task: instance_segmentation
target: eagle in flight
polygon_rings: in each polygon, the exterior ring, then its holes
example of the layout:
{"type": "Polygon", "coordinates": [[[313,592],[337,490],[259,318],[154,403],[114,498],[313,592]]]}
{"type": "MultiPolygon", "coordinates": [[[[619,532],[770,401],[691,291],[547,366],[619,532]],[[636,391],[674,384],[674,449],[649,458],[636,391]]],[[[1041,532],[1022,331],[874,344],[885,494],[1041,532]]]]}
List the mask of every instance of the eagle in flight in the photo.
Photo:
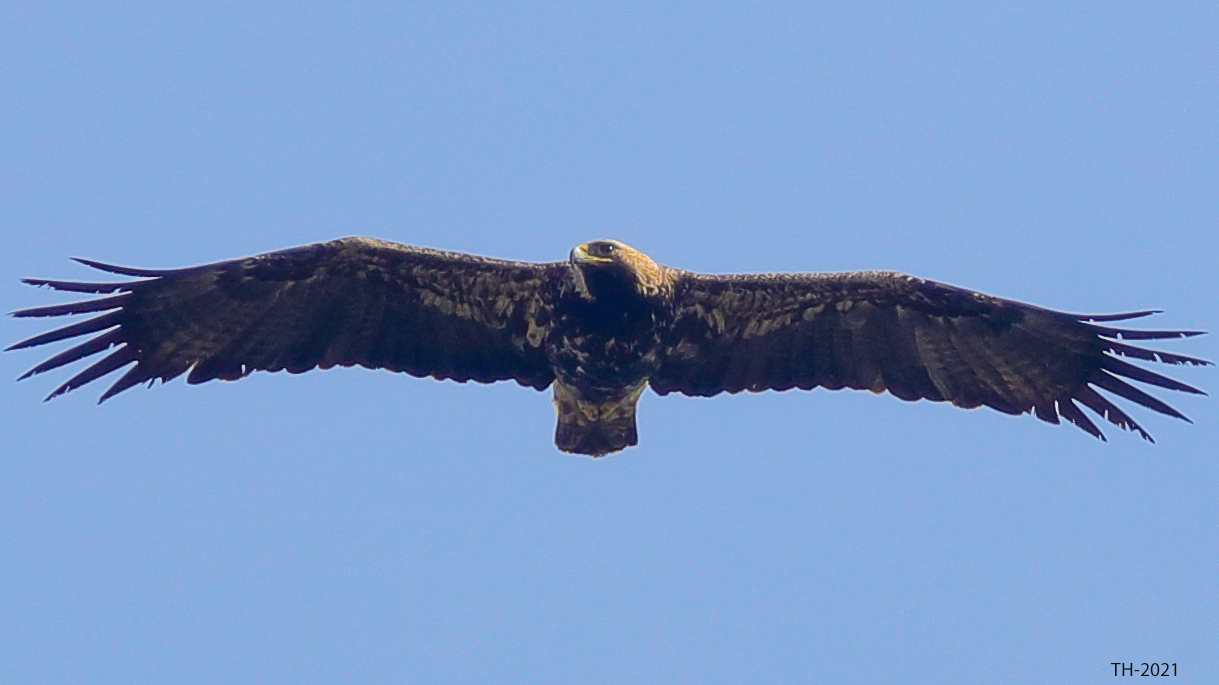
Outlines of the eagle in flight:
{"type": "Polygon", "coordinates": [[[166,381],[189,371],[187,383],[239,379],[256,370],[300,372],[353,365],[462,382],[510,380],[541,391],[551,386],[558,417],[555,445],[565,452],[601,456],[637,444],[636,406],[646,387],[661,395],[711,396],[724,392],[826,388],[886,391],[903,400],[947,401],[964,408],[987,406],[1008,414],[1030,413],[1055,425],[1061,417],[1100,439],[1105,437],[1079,405],[1150,441],[1152,436],[1098,389],[1168,416],[1189,420],[1177,410],[1127,381],[1202,395],[1196,388],[1127,362],[1123,358],[1183,365],[1209,365],[1209,361],[1133,346],[1122,341],[1189,337],[1201,332],[1132,330],[1106,325],[1155,313],[1146,311],[1100,316],[1062,313],[893,272],[877,271],[817,274],[703,275],[664,266],[621,242],[605,239],[576,246],[566,261],[545,263],[507,261],[352,237],[230,261],[174,270],[133,269],[78,259],[90,267],[138,280],[98,283],[26,279],[26,284],[107,297],[17,311],[17,317],[99,314],[12,345],[13,350],[99,333],[32,368],[22,379],[112,349],[54,391],[47,400],[134,363],[103,395],[101,401],[142,382],[166,381]]]}

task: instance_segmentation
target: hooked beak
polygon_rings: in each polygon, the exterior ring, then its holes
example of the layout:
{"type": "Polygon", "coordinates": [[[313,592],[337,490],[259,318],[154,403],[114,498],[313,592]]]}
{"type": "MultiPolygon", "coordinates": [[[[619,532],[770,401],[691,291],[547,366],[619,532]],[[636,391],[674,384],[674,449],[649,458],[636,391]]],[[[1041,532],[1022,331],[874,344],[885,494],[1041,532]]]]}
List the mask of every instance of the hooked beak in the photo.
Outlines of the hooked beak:
{"type": "Polygon", "coordinates": [[[603,264],[610,263],[614,260],[607,258],[594,256],[589,253],[587,244],[581,244],[572,249],[570,256],[571,261],[578,264],[603,264]]]}

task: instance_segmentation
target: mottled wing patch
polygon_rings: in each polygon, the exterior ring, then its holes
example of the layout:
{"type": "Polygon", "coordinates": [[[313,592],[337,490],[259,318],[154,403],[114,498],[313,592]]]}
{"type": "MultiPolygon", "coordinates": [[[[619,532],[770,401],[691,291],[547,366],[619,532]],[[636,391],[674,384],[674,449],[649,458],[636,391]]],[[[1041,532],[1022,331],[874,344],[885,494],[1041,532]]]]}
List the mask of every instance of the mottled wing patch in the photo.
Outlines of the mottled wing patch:
{"type": "Polygon", "coordinates": [[[102,396],[103,400],[136,384],[158,379],[165,381],[189,371],[188,383],[240,378],[255,370],[300,372],[319,367],[356,365],[461,381],[487,382],[510,379],[542,390],[553,380],[542,344],[548,323],[551,293],[564,265],[502,261],[363,238],[348,238],[237,260],[177,270],[133,269],[80,260],[93,268],[142,280],[98,284],[28,279],[26,283],[72,292],[111,294],[104,298],[15,312],[17,317],[44,317],[89,313],[101,315],[20,342],[8,349],[31,347],[93,333],[98,334],[34,367],[24,378],[110,350],[110,354],[61,385],[51,396],[62,394],[134,362],[133,366],[102,396]]]}
{"type": "Polygon", "coordinates": [[[1130,416],[1098,392],[1098,388],[1162,414],[1185,419],[1179,411],[1125,381],[1132,380],[1186,393],[1201,393],[1198,389],[1121,360],[1119,356],[1179,365],[1209,365],[1209,361],[1136,347],[1120,342],[1194,336],[1198,331],[1139,331],[1107,327],[1100,323],[1135,318],[1152,312],[1104,316],[1086,316],[1061,313],[892,272],[707,276],[683,273],[675,281],[677,316],[666,356],[650,384],[661,395],[674,392],[705,397],[722,392],[824,388],[852,388],[891,393],[903,400],[947,401],[962,407],[987,406],[1009,414],[1031,413],[1050,423],[1065,418],[1096,437],[1104,437],[1075,403],[1084,405],[1115,425],[1152,439],[1130,416]]]}

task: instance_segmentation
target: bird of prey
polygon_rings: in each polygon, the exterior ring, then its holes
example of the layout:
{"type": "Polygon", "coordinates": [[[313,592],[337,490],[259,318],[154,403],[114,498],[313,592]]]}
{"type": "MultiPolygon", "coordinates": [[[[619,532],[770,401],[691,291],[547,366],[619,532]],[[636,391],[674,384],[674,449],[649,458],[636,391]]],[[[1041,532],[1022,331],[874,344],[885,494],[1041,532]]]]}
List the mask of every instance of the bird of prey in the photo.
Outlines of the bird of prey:
{"type": "Polygon", "coordinates": [[[890,271],[709,276],[671,268],[616,240],[600,240],[576,246],[566,261],[546,263],[515,262],[352,237],[214,264],[171,270],[128,268],[80,259],[84,265],[137,280],[96,283],[25,279],[30,285],[109,296],[17,311],[17,317],[99,314],[12,345],[11,350],[99,333],[32,368],[23,379],[110,349],[111,353],[65,382],[47,400],[134,363],[102,396],[100,402],[139,383],[168,380],[188,372],[187,383],[239,379],[256,370],[300,372],[354,365],[461,382],[510,380],[541,391],[552,386],[558,421],[554,443],[564,452],[601,456],[637,444],[636,405],[645,389],[694,396],[794,388],[865,389],[907,400],[946,401],[963,408],[987,406],[1008,414],[1031,413],[1050,424],[1065,419],[1101,440],[1105,437],[1079,405],[1150,441],[1152,436],[1098,389],[1169,416],[1187,420],[1180,412],[1126,380],[1189,393],[1202,391],[1122,359],[1204,366],[1205,360],[1138,347],[1123,342],[1195,336],[1197,331],[1129,330],[1107,324],[1155,313],[1146,311],[1109,315],[1066,314],[890,271]]]}

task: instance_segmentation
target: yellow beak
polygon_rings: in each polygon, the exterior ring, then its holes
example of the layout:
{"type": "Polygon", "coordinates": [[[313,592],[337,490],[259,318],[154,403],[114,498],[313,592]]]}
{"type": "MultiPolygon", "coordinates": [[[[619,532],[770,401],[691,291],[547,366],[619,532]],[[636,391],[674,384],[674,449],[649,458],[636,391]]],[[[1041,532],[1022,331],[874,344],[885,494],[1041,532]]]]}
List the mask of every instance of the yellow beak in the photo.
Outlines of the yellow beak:
{"type": "Polygon", "coordinates": [[[574,261],[578,263],[602,264],[614,261],[608,258],[594,256],[589,253],[587,244],[583,244],[576,247],[572,250],[571,256],[574,261]]]}

